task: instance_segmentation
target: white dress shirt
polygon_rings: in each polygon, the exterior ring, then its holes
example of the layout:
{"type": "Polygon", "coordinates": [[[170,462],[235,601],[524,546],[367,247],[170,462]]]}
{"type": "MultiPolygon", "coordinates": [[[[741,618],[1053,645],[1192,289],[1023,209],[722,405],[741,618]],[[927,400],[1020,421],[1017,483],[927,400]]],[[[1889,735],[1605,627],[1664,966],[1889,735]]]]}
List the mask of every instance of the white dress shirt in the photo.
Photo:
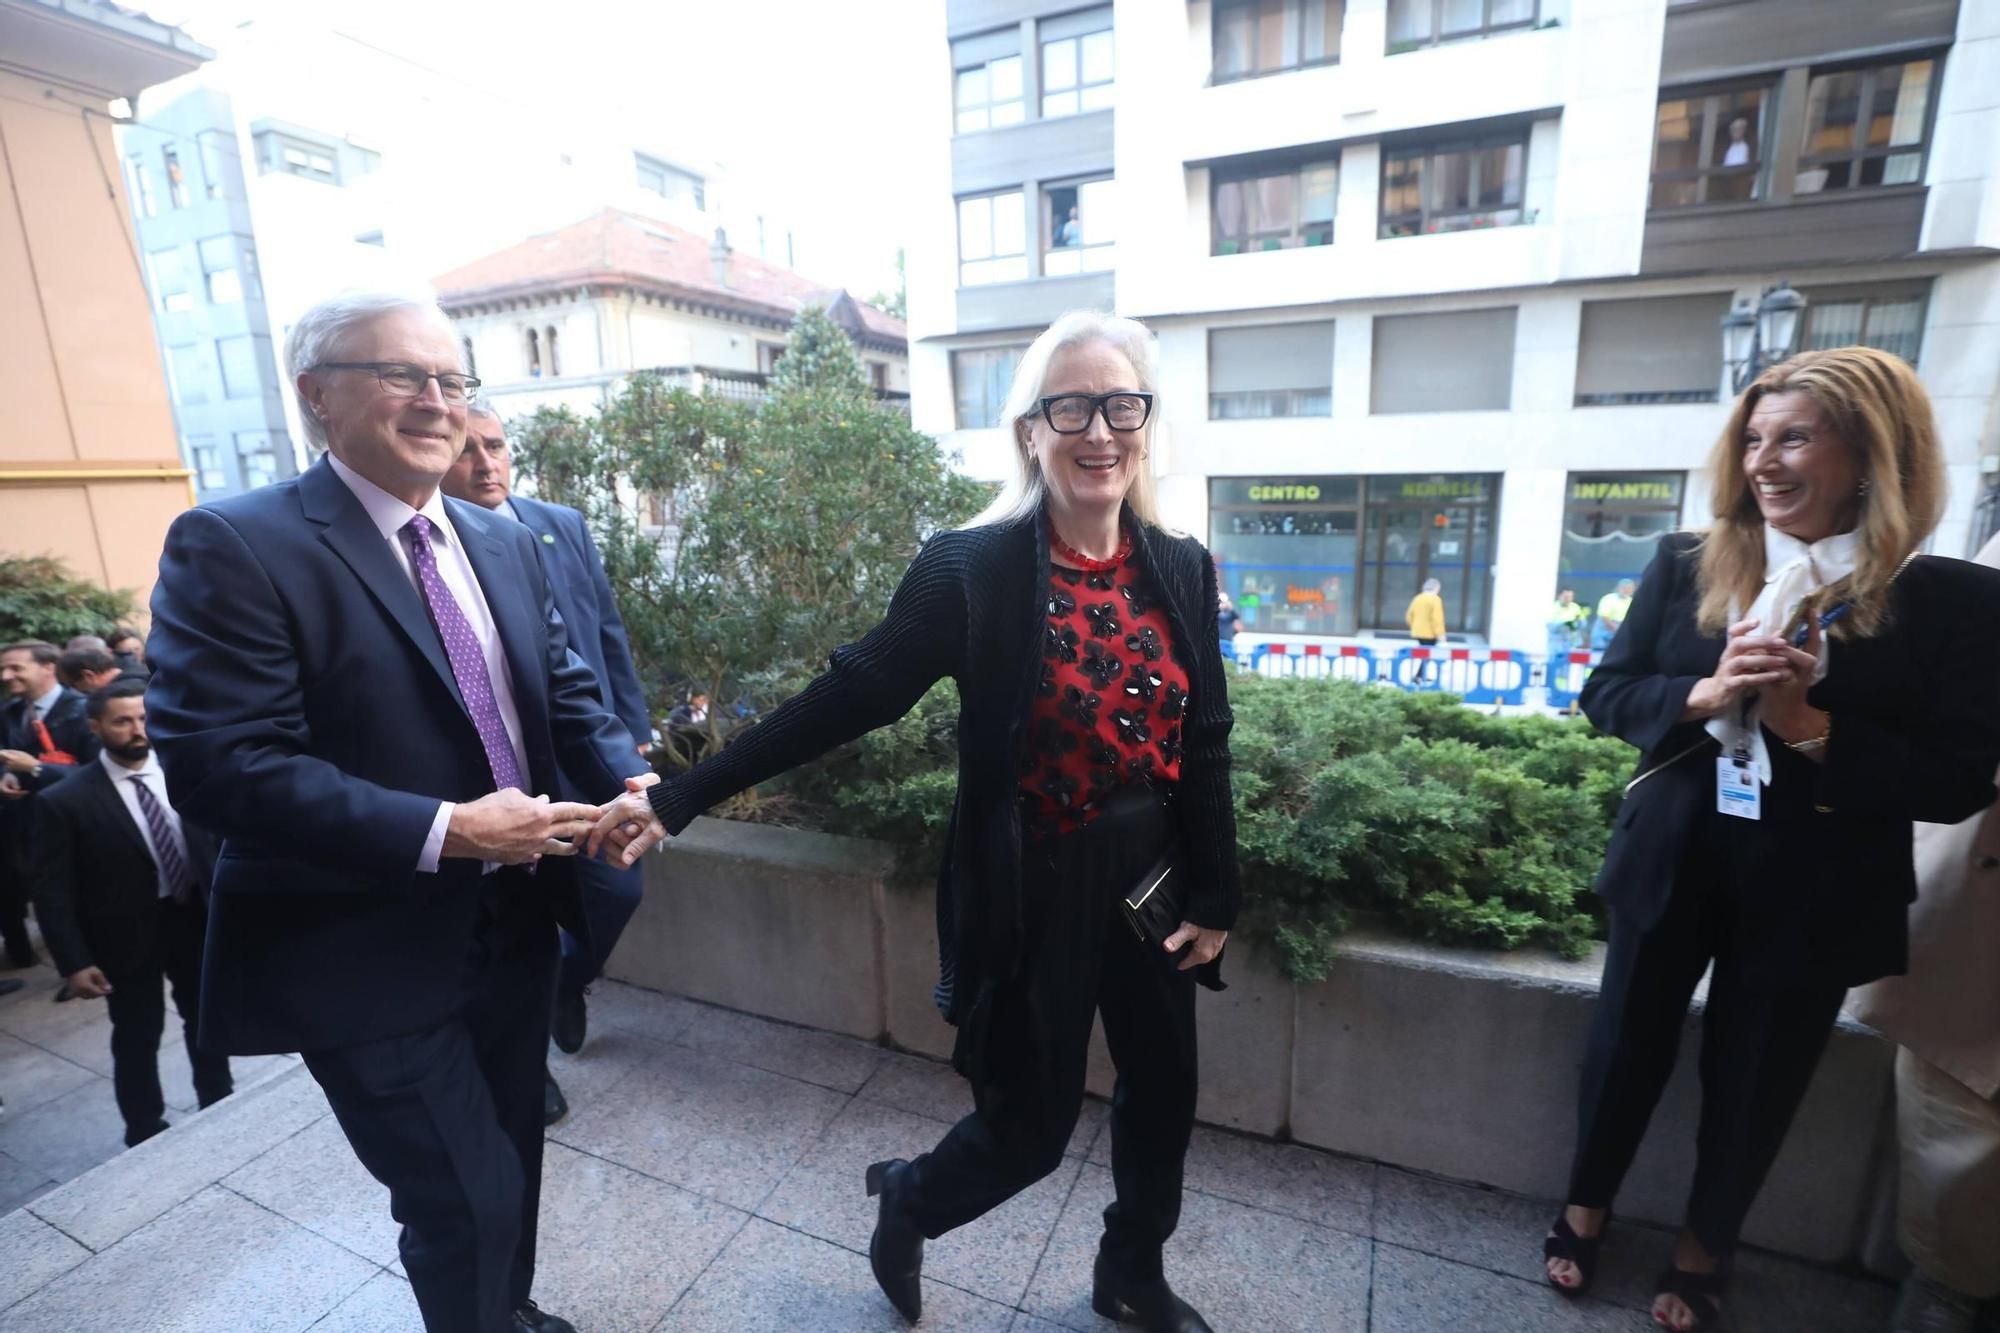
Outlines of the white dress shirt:
{"type": "Polygon", "coordinates": [[[32,725],[33,721],[46,718],[50,712],[60,700],[65,688],[59,684],[29,703],[28,720],[32,725]]]}
{"type": "MultiPolygon", "coordinates": [[[[419,513],[429,519],[434,529],[432,542],[439,574],[479,641],[499,711],[520,772],[525,776],[529,771],[511,676],[494,619],[459,535],[449,519],[442,494],[434,491],[420,511],[391,495],[330,454],[327,459],[334,472],[363,505],[421,599],[423,595],[401,530],[419,513]]],[[[454,803],[442,801],[416,866],[422,872],[436,872],[454,803]]]]}
{"type": "Polygon", "coordinates": [[[153,754],[138,769],[129,768],[116,760],[107,751],[100,754],[99,761],[112,780],[114,788],[136,826],[155,864],[159,897],[172,898],[173,890],[166,877],[159,849],[133,786],[143,782],[160,806],[163,816],[179,846],[182,863],[192,876],[198,874],[189,854],[180,818],[170,803],[163,772],[153,754]]]}

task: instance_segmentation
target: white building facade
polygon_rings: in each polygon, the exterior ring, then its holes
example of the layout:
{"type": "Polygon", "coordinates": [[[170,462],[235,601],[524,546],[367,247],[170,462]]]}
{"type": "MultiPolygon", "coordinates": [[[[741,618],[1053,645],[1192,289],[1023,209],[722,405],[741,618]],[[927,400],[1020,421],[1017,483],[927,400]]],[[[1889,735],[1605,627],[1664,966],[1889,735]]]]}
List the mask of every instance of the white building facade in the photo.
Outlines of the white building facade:
{"type": "Polygon", "coordinates": [[[1556,591],[1573,587],[1586,605],[1641,570],[1659,534],[1709,514],[1704,462],[1731,398],[1718,323],[1731,306],[1785,280],[1808,298],[1802,345],[1875,344],[1913,361],[1933,396],[1951,471],[1951,505],[1932,549],[1960,556],[1991,527],[2000,399],[2000,4],[1971,0],[1222,0],[1130,0],[1090,9],[1043,0],[950,0],[930,99],[939,109],[941,151],[923,165],[936,189],[911,257],[913,421],[958,448],[975,474],[999,476],[1013,445],[993,424],[1019,349],[1062,310],[1091,306],[1145,319],[1161,337],[1159,472],[1169,519],[1207,541],[1251,632],[1401,638],[1408,601],[1427,577],[1442,581],[1452,639],[1539,653],[1556,591]]]}

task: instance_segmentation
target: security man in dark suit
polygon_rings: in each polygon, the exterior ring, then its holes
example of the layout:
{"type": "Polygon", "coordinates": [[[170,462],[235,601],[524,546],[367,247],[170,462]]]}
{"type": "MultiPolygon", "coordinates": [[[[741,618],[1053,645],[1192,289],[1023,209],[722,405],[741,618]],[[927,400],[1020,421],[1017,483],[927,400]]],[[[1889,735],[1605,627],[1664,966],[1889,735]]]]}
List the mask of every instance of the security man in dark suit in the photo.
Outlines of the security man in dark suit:
{"type": "Polygon", "coordinates": [[[0,647],[0,678],[11,698],[0,714],[0,938],[4,938],[8,967],[26,968],[38,961],[26,927],[27,873],[32,825],[29,808],[35,794],[53,787],[81,764],[97,757],[97,743],[85,719],[85,696],[60,684],[57,671],[61,653],[52,643],[31,640],[0,647]]]}
{"type": "MultiPolygon", "coordinates": [[[[640,754],[647,753],[651,736],[650,714],[604,565],[581,513],[571,508],[512,494],[511,456],[502,419],[488,403],[475,402],[468,407],[466,445],[440,485],[445,494],[522,522],[539,540],[556,605],[570,631],[572,648],[594,672],[600,695],[625,726],[640,754]]],[[[597,978],[643,894],[644,866],[620,868],[598,860],[580,860],[577,865],[586,933],[564,932],[551,1035],[559,1049],[574,1055],[586,1037],[586,987],[597,978]]],[[[551,1125],[568,1112],[566,1101],[552,1073],[545,1080],[545,1121],[551,1125]]],[[[593,794],[575,783],[566,783],[564,797],[584,801],[593,794]]]]}
{"type": "Polygon", "coordinates": [[[147,734],[143,681],[112,683],[87,702],[88,725],[103,747],[100,756],[36,799],[31,881],[38,921],[57,968],[80,998],[106,998],[111,1017],[114,1091],[130,1147],[168,1128],[156,1060],[165,1018],[163,977],[185,1027],[197,1099],[203,1108],[230,1094],[233,1087],[227,1056],[203,1051],[198,1043],[199,986],[208,885],[216,861],[213,838],[175,813],[147,734]]]}
{"type": "Polygon", "coordinates": [[[596,806],[549,800],[567,772],[607,800],[647,773],[623,727],[603,709],[553,602],[534,538],[523,526],[441,495],[436,485],[463,447],[466,404],[476,390],[451,325],[435,305],[396,295],[353,294],[322,301],[295,322],[286,350],[306,434],[328,454],[299,477],[186,511],[169,529],[154,595],[147,711],[179,811],[223,837],[212,893],[201,1002],[203,1044],[233,1054],[300,1051],[363,1165],[388,1188],[405,1268],[429,1333],[575,1332],[532,1301],[543,1145],[542,1095],[559,921],[578,923],[572,840],[593,830],[596,806]]]}

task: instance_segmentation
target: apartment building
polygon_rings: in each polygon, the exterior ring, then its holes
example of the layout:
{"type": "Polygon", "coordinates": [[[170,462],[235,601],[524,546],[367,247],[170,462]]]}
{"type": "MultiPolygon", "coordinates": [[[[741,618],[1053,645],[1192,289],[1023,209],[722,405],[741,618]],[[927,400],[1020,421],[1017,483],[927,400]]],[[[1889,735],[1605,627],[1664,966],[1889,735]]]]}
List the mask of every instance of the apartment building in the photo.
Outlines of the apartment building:
{"type": "Polygon", "coordinates": [[[1705,460],[1733,392],[1719,321],[1782,280],[1807,298],[1799,345],[1875,344],[1915,363],[1934,397],[1951,468],[1951,506],[1933,549],[1963,555],[1994,525],[2000,409],[2000,5],[1967,0],[1144,0],[1088,8],[1047,0],[949,0],[930,94],[941,151],[918,167],[936,187],[911,258],[913,420],[960,451],[975,474],[999,475],[1011,444],[993,425],[1021,347],[1059,312],[1093,306],[1145,319],[1161,336],[1161,489],[1170,520],[1208,541],[1250,630],[1334,636],[1400,636],[1407,601],[1427,577],[1441,580],[1454,639],[1538,652],[1549,605],[1564,586],[1588,603],[1640,571],[1659,533],[1707,516],[1705,460]]]}

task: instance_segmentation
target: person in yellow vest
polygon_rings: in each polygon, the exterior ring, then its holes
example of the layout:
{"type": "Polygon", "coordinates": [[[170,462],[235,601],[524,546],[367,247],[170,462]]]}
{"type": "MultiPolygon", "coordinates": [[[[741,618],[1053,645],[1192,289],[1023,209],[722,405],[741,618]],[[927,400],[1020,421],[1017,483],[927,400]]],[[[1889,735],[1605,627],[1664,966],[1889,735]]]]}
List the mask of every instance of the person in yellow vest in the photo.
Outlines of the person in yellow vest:
{"type": "Polygon", "coordinates": [[[1631,579],[1624,579],[1619,582],[1615,590],[1601,597],[1596,608],[1596,624],[1591,643],[1593,651],[1601,652],[1607,649],[1629,611],[1636,585],[1631,579]]]}
{"type": "MultiPolygon", "coordinates": [[[[1420,592],[1413,598],[1406,612],[1406,622],[1415,641],[1420,645],[1435,646],[1442,641],[1446,634],[1444,606],[1441,596],[1441,582],[1436,579],[1425,580],[1420,592]]],[[[1419,681],[1428,681],[1435,676],[1435,662],[1424,663],[1417,677],[1419,681]]]]}
{"type": "Polygon", "coordinates": [[[1548,633],[1547,654],[1553,663],[1581,646],[1590,617],[1588,609],[1577,602],[1574,589],[1561,589],[1546,624],[1548,633]]]}

